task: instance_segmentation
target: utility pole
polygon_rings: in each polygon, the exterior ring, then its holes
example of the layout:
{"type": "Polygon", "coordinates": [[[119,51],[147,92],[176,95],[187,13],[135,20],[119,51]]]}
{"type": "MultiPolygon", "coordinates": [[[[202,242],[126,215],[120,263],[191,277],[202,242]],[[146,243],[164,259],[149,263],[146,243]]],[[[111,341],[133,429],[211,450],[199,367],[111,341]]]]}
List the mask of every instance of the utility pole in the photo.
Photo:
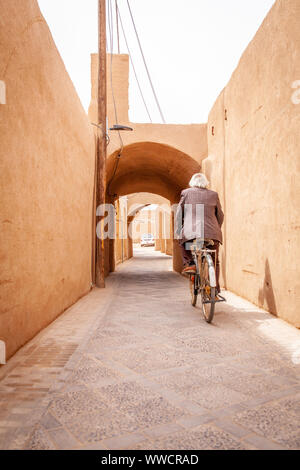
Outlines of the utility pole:
{"type": "MultiPolygon", "coordinates": [[[[98,59],[99,63],[98,68],[98,124],[101,128],[101,132],[97,134],[97,161],[96,194],[96,207],[105,204],[106,188],[106,129],[107,107],[106,70],[106,0],[98,0],[98,59]]],[[[100,222],[101,228],[96,238],[96,287],[105,288],[105,261],[104,238],[104,223],[102,215],[100,222]],[[102,236],[99,238],[100,232],[102,236]]]]}

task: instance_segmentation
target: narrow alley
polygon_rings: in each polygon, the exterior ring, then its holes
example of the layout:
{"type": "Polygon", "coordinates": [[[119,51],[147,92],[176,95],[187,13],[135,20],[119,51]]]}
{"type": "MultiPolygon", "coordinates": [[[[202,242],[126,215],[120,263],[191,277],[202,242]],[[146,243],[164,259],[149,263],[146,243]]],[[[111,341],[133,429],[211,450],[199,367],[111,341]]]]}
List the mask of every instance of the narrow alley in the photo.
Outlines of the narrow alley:
{"type": "Polygon", "coordinates": [[[224,292],[228,303],[218,306],[212,326],[208,325],[201,316],[200,309],[191,307],[188,281],[171,269],[171,258],[151,248],[137,248],[134,257],[122,265],[108,278],[106,291],[95,289],[69,309],[25,346],[1,369],[0,396],[0,449],[283,449],[299,449],[300,359],[299,355],[300,331],[229,292],[224,292]]]}

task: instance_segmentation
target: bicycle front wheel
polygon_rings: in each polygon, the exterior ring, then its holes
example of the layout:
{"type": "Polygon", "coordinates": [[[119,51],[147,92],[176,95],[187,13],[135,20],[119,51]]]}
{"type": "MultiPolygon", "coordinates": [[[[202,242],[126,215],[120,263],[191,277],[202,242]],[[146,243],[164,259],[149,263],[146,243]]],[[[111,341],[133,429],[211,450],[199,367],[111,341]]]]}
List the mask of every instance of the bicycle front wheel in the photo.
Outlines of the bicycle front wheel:
{"type": "Polygon", "coordinates": [[[204,257],[202,261],[202,266],[201,299],[201,304],[203,316],[207,323],[211,323],[212,322],[215,310],[216,294],[216,288],[211,285],[209,269],[209,265],[206,257],[204,257]]]}

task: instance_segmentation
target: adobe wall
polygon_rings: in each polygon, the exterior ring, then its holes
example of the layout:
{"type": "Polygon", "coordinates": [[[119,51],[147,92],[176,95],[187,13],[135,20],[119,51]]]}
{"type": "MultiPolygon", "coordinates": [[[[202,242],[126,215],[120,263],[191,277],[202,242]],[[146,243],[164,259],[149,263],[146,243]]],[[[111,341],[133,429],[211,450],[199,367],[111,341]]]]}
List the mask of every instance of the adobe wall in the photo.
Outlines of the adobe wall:
{"type": "Polygon", "coordinates": [[[116,231],[115,233],[116,235],[114,251],[115,257],[115,265],[122,263],[129,258],[128,253],[128,245],[129,243],[128,232],[127,213],[128,215],[127,204],[127,196],[119,198],[115,203],[116,215],[116,231]]]}
{"type": "Polygon", "coordinates": [[[300,106],[295,99],[295,90],[291,85],[300,78],[300,0],[278,0],[273,7],[242,57],[228,84],[217,100],[209,116],[208,127],[208,139],[209,157],[204,161],[203,168],[210,178],[212,188],[219,191],[225,211],[225,256],[223,250],[223,282],[229,289],[300,328],[299,297],[300,285],[297,261],[299,257],[299,204],[300,189],[299,184],[300,106]]]}
{"type": "Polygon", "coordinates": [[[40,11],[36,0],[0,0],[0,80],[6,81],[7,105],[0,105],[1,163],[1,223],[0,338],[6,342],[8,357],[90,289],[91,279],[92,214],[95,152],[93,131],[55,45],[47,25],[40,11]]]}

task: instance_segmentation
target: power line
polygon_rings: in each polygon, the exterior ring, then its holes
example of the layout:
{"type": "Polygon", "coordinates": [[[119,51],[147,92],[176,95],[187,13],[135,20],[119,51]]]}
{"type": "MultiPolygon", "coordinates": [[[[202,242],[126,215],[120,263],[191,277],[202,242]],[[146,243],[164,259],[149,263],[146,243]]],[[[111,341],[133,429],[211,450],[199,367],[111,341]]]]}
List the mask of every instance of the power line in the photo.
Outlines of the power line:
{"type": "MultiPolygon", "coordinates": [[[[117,109],[114,91],[113,80],[112,68],[113,62],[113,27],[112,4],[112,0],[108,0],[108,24],[110,40],[110,79],[111,89],[113,100],[116,123],[118,125],[118,120],[117,109]]],[[[107,191],[110,196],[110,186],[116,174],[121,156],[124,148],[124,146],[120,131],[118,131],[119,141],[120,139],[121,148],[116,157],[115,165],[112,177],[109,181],[107,187],[107,191]]]]}
{"type": "Polygon", "coordinates": [[[116,103],[114,92],[113,81],[112,69],[113,57],[113,33],[114,35],[113,26],[112,8],[112,4],[111,0],[109,0],[108,3],[108,23],[110,42],[110,79],[112,96],[113,100],[116,123],[117,125],[118,123],[118,119],[116,103]]]}
{"type": "Polygon", "coordinates": [[[116,22],[117,34],[118,50],[118,54],[120,54],[120,46],[119,33],[119,29],[118,12],[118,0],[115,0],[116,14],[116,22]]]}
{"type": "Polygon", "coordinates": [[[143,61],[147,72],[148,77],[152,90],[158,109],[161,117],[164,124],[166,124],[166,122],[159,103],[154,87],[152,81],[148,67],[146,61],[141,44],[137,30],[136,26],[131,9],[130,5],[129,0],[127,0],[127,3],[131,18],[135,31],[143,61]]]}
{"type": "Polygon", "coordinates": [[[118,16],[120,20],[121,27],[125,41],[128,52],[130,59],[131,63],[134,73],[138,86],[144,105],[149,118],[151,123],[153,122],[146,103],[140,84],[135,67],[133,61],[131,53],[129,47],[122,20],[120,11],[117,5],[117,10],[118,16]]]}
{"type": "MultiPolygon", "coordinates": [[[[114,35],[113,27],[112,0],[108,0],[108,23],[110,39],[110,80],[112,96],[113,99],[115,118],[117,126],[119,124],[118,119],[117,109],[113,83],[113,50],[113,33],[114,35]]],[[[118,131],[118,135],[120,140],[121,148],[120,154],[122,153],[124,146],[120,131],[118,131]]]]}

